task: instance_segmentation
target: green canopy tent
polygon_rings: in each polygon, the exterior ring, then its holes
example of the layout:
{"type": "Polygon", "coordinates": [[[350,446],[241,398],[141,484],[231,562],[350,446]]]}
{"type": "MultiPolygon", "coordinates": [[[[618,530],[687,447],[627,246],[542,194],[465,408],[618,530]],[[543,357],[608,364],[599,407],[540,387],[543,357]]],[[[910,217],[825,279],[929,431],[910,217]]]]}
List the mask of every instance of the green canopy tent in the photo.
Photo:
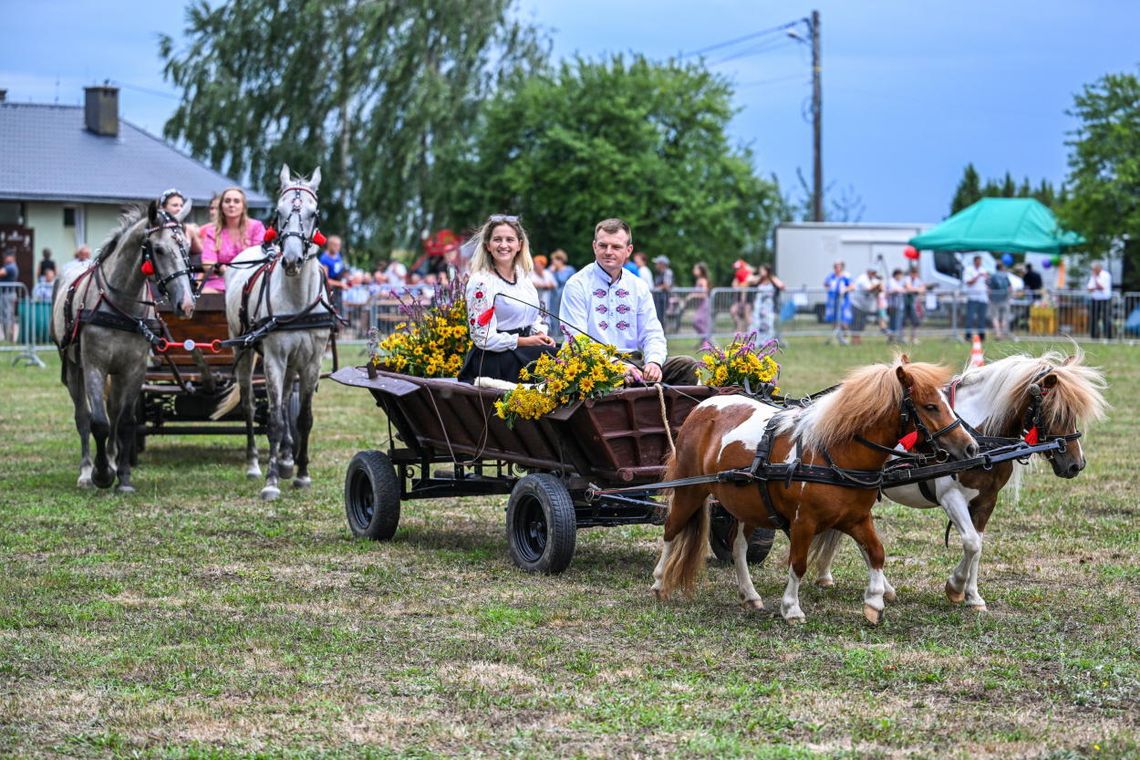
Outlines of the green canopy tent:
{"type": "Polygon", "coordinates": [[[985,198],[954,215],[930,230],[909,240],[909,244],[919,250],[950,251],[973,251],[977,250],[1050,253],[1063,253],[1067,248],[1085,243],[1085,238],[1074,232],[1061,230],[1052,212],[1037,200],[1029,198],[985,198]]]}

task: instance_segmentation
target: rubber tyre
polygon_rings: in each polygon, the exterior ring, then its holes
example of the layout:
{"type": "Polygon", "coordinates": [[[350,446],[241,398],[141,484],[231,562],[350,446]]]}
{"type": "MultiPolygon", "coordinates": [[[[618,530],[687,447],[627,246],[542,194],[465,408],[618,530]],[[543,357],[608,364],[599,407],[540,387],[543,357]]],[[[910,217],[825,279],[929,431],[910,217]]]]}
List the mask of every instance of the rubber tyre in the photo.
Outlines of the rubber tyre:
{"type": "Polygon", "coordinates": [[[347,523],[354,536],[376,540],[389,540],[397,530],[400,514],[400,486],[394,467],[388,455],[379,451],[369,450],[358,452],[351,460],[346,472],[344,494],[347,523]]]}
{"type": "Polygon", "coordinates": [[[511,492],[507,509],[507,534],[509,555],[516,565],[527,572],[558,575],[568,567],[574,554],[576,541],[576,514],[569,491],[559,479],[549,474],[531,474],[520,479],[511,492]]]}
{"type": "MultiPolygon", "coordinates": [[[[732,564],[732,543],[737,523],[736,519],[719,504],[714,501],[711,507],[709,540],[713,553],[721,563],[732,564]]],[[[770,552],[776,531],[762,527],[755,529],[750,539],[746,556],[749,565],[761,565],[770,552]]]]}

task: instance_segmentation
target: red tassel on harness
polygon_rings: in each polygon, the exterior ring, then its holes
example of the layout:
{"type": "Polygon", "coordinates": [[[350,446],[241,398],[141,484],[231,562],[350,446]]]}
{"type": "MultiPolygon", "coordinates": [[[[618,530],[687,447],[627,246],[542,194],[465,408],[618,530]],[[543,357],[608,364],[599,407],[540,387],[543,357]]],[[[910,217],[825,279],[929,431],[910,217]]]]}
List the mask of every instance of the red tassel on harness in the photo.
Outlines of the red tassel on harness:
{"type": "Polygon", "coordinates": [[[323,246],[327,243],[327,238],[319,230],[314,230],[312,238],[313,243],[319,246],[323,246]]]}
{"type": "Polygon", "coordinates": [[[486,326],[491,320],[494,314],[494,308],[493,306],[480,313],[477,319],[477,324],[480,326],[486,326]]]}
{"type": "Polygon", "coordinates": [[[1039,439],[1038,427],[1034,426],[1026,433],[1024,439],[1027,444],[1034,445],[1038,443],[1039,439]]]}
{"type": "Polygon", "coordinates": [[[155,272],[154,266],[150,259],[144,259],[140,267],[141,272],[145,276],[152,276],[155,272]]]}
{"type": "Polygon", "coordinates": [[[919,435],[917,429],[905,435],[898,441],[898,445],[900,445],[907,451],[911,450],[917,445],[919,435]]]}
{"type": "Polygon", "coordinates": [[[276,239],[277,235],[275,228],[271,227],[266,230],[264,235],[263,242],[269,243],[276,239]]]}

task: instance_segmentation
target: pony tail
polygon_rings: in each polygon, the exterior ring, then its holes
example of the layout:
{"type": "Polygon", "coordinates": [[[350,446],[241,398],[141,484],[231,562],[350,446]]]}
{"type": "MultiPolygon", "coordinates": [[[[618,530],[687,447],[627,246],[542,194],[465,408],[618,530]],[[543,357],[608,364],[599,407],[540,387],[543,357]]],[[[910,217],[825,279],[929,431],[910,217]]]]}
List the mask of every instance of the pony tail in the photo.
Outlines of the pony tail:
{"type": "Polygon", "coordinates": [[[821,559],[833,557],[844,534],[836,529],[829,529],[814,536],[808,550],[807,563],[809,568],[814,568],[815,572],[819,570],[821,559]]]}
{"type": "MultiPolygon", "coordinates": [[[[687,486],[672,490],[670,498],[670,512],[683,508],[692,514],[671,542],[671,549],[662,571],[661,590],[663,597],[668,597],[674,589],[680,589],[687,597],[693,593],[698,578],[705,565],[705,559],[709,543],[710,522],[706,486],[687,486]]],[[[677,479],[681,468],[674,451],[666,461],[665,480],[677,479]]]]}

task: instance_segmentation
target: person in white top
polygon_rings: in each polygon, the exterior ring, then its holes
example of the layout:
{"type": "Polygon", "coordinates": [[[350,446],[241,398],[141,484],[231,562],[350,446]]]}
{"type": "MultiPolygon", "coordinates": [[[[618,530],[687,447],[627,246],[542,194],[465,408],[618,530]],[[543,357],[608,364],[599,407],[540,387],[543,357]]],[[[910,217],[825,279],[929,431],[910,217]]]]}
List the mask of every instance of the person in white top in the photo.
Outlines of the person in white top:
{"type": "Polygon", "coordinates": [[[1102,327],[1104,338],[1109,339],[1113,338],[1110,302],[1112,297],[1112,283],[1110,274],[1103,266],[1100,260],[1091,262],[1091,271],[1086,287],[1089,294],[1089,315],[1090,337],[1095,338],[1101,337],[1102,327]]]}
{"type": "Polygon", "coordinates": [[[984,342],[986,335],[986,328],[989,299],[988,284],[989,272],[983,267],[981,255],[975,255],[973,259],[973,263],[964,268],[963,281],[967,298],[965,328],[967,342],[972,340],[973,335],[977,333],[984,342]]]}
{"type": "Polygon", "coordinates": [[[632,252],[632,237],[629,225],[621,219],[611,218],[599,222],[595,228],[593,247],[595,262],[583,268],[568,281],[563,293],[559,315],[563,330],[569,334],[584,333],[594,339],[616,347],[636,369],[627,374],[630,381],[663,382],[671,384],[691,385],[696,383],[696,361],[690,357],[667,358],[667,342],[654,305],[653,294],[645,281],[623,268],[632,252]]]}
{"type": "Polygon", "coordinates": [[[492,215],[482,226],[476,236],[466,291],[469,330],[474,346],[467,356],[458,377],[462,382],[474,383],[476,377],[487,377],[518,383],[520,370],[543,354],[555,352],[555,342],[547,333],[539,307],[538,293],[530,278],[533,264],[525,231],[516,216],[492,215]]]}

